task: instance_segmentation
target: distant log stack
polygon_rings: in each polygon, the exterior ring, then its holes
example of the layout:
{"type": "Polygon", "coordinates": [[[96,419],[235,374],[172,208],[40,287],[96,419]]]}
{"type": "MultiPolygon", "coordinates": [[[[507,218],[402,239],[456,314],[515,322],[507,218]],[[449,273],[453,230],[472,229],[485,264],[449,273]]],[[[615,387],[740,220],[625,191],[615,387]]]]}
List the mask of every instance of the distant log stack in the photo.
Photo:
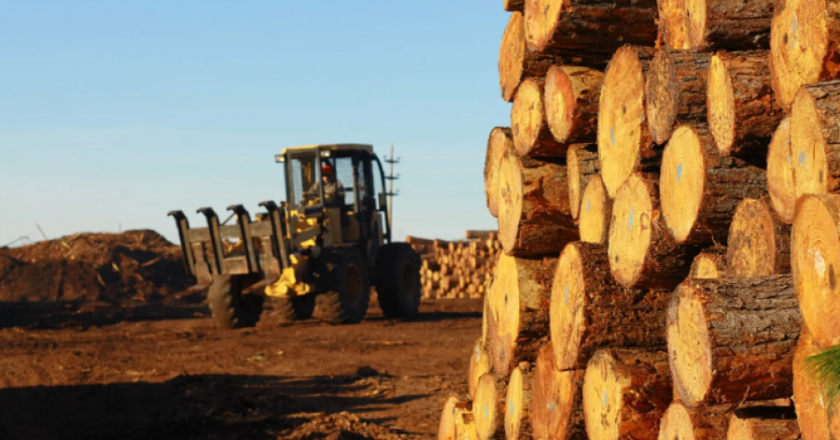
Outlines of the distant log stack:
{"type": "Polygon", "coordinates": [[[467,231],[467,239],[457,241],[433,240],[409,236],[406,240],[421,257],[420,281],[422,296],[426,298],[482,298],[486,293],[490,279],[502,248],[496,231],[467,231]]]}
{"type": "Polygon", "coordinates": [[[500,52],[499,69],[503,99],[513,102],[509,128],[495,127],[488,142],[484,169],[486,205],[498,223],[498,244],[490,247],[481,338],[471,347],[467,389],[472,400],[455,420],[475,428],[478,439],[597,440],[828,440],[840,438],[840,397],[831,402],[821,375],[812,370],[840,347],[840,0],[507,0],[503,5],[511,14],[500,52]]]}

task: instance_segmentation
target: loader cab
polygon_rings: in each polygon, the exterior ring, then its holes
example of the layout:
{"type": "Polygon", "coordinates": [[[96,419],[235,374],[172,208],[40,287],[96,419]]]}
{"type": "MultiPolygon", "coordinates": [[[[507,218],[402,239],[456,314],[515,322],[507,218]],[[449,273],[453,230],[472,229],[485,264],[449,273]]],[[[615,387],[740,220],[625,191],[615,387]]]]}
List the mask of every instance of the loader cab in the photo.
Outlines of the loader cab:
{"type": "Polygon", "coordinates": [[[286,202],[292,217],[290,223],[299,240],[293,240],[293,246],[304,249],[316,246],[321,248],[339,245],[357,245],[368,258],[372,258],[378,248],[385,240],[390,241],[385,197],[381,196],[377,208],[374,179],[379,179],[379,188],[384,188],[384,172],[370,145],[350,144],[318,145],[286,148],[275,160],[285,166],[286,186],[286,202]],[[329,165],[334,171],[331,176],[321,172],[324,165],[329,165]],[[325,233],[309,236],[307,232],[316,230],[325,233]]]}

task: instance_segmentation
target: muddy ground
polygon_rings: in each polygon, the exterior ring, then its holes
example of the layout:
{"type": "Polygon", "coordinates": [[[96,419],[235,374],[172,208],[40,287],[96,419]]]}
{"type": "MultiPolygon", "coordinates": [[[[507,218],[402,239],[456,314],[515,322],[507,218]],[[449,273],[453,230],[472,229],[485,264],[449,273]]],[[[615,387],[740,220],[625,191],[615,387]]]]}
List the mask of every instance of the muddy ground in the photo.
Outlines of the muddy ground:
{"type": "Polygon", "coordinates": [[[443,402],[451,392],[465,393],[469,350],[480,334],[480,300],[441,300],[422,304],[422,316],[408,322],[385,320],[375,304],[364,323],[346,326],[330,326],[313,320],[282,328],[268,306],[256,328],[229,331],[217,330],[200,300],[181,299],[136,306],[118,306],[104,302],[68,303],[0,303],[0,439],[278,439],[425,439],[434,437],[443,402]]]}

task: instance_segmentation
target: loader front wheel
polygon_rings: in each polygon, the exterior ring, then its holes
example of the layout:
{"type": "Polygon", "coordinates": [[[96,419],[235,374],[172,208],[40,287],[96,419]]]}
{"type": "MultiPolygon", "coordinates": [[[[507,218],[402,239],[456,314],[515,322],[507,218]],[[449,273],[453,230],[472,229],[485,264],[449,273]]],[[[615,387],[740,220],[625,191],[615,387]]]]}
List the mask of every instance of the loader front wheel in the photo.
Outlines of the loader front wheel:
{"type": "Polygon", "coordinates": [[[274,311],[281,323],[290,323],[294,321],[310,319],[312,317],[315,306],[315,296],[310,294],[296,297],[273,297],[272,300],[274,311]]]}
{"type": "Polygon", "coordinates": [[[253,327],[259,320],[263,305],[264,297],[256,294],[248,295],[243,295],[242,290],[247,284],[246,276],[216,275],[209,288],[207,300],[213,317],[218,326],[224,329],[231,329],[247,327],[253,327]]]}
{"type": "Polygon", "coordinates": [[[321,292],[316,298],[316,305],[322,320],[331,324],[351,324],[360,322],[366,315],[369,303],[370,287],[370,281],[366,262],[360,251],[355,248],[329,250],[323,257],[318,276],[322,287],[321,292]]]}
{"type": "Polygon", "coordinates": [[[375,284],[379,305],[386,317],[391,318],[400,318],[413,316],[418,313],[420,301],[420,283],[419,279],[420,259],[416,252],[406,243],[392,243],[382,247],[378,252],[376,260],[375,284]]]}

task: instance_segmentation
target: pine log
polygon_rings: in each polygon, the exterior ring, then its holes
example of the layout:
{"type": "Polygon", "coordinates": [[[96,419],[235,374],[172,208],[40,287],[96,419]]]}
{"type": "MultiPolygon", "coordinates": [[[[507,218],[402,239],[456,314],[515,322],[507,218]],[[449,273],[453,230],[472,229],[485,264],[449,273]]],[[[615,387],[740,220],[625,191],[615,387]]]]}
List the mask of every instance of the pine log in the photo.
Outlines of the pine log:
{"type": "Polygon", "coordinates": [[[752,415],[740,414],[736,412],[729,417],[726,440],[799,440],[802,438],[795,414],[789,415],[784,413],[784,417],[779,417],[774,414],[764,415],[760,413],[756,415],[752,415]]]}
{"type": "Polygon", "coordinates": [[[668,47],[680,50],[698,50],[709,51],[717,49],[744,50],[769,47],[770,42],[770,31],[774,0],[747,0],[743,1],[721,0],[697,0],[690,2],[670,0],[660,0],[659,19],[660,34],[668,47]]]}
{"type": "Polygon", "coordinates": [[[478,439],[483,440],[489,440],[504,439],[504,427],[503,423],[505,411],[506,381],[504,377],[500,377],[493,373],[486,373],[480,377],[473,404],[473,412],[478,439]]]}
{"type": "Polygon", "coordinates": [[[532,439],[531,426],[528,420],[529,414],[529,406],[531,402],[533,389],[533,373],[530,366],[524,368],[521,366],[514,369],[509,379],[506,400],[507,410],[505,414],[505,420],[504,425],[507,440],[532,439]]]}
{"type": "Polygon", "coordinates": [[[727,272],[726,265],[726,258],[727,248],[723,246],[714,246],[705,250],[696,256],[691,266],[688,278],[711,279],[716,279],[725,277],[727,272]]]}
{"type": "Polygon", "coordinates": [[[578,219],[580,214],[581,206],[582,194],[591,176],[598,174],[599,162],[597,151],[597,146],[593,144],[579,144],[572,147],[568,150],[566,159],[568,178],[568,186],[571,214],[574,219],[578,219]]]}
{"type": "Polygon", "coordinates": [[[662,213],[669,231],[678,243],[709,245],[726,242],[732,218],[739,202],[746,197],[758,198],[766,192],[766,172],[739,159],[722,157],[715,147],[714,141],[706,126],[681,125],[675,132],[664,151],[660,179],[662,213]]]}
{"type": "Polygon", "coordinates": [[[509,152],[502,161],[499,172],[499,213],[498,220],[500,241],[507,255],[522,256],[534,256],[560,252],[566,243],[578,239],[578,232],[570,213],[566,170],[564,166],[551,163],[530,163],[509,152]]]}
{"type": "Polygon", "coordinates": [[[472,411],[460,410],[456,411],[455,427],[457,440],[477,440],[478,438],[477,430],[475,422],[475,415],[472,411]]]}
{"type": "Polygon", "coordinates": [[[837,191],[840,187],[840,80],[804,86],[797,94],[792,108],[790,121],[791,151],[794,163],[793,170],[796,198],[806,194],[823,194],[837,191]]]}
{"type": "Polygon", "coordinates": [[[583,388],[583,404],[588,440],[655,440],[659,434],[660,422],[672,399],[672,392],[667,353],[663,351],[625,350],[610,349],[597,351],[587,365],[583,388]]]}
{"type": "Polygon", "coordinates": [[[668,408],[661,421],[658,440],[720,440],[725,438],[728,426],[728,420],[732,406],[728,405],[706,406],[692,409],[687,407],[682,403],[675,400],[668,408]]]}
{"type": "Polygon", "coordinates": [[[637,173],[630,176],[618,192],[613,207],[613,212],[609,232],[608,252],[610,261],[611,272],[618,282],[627,288],[657,288],[672,289],[684,280],[689,272],[691,263],[696,255],[700,251],[699,247],[679,245],[667,231],[659,210],[659,192],[655,176],[648,176],[637,173]]]}
{"type": "Polygon", "coordinates": [[[787,274],[760,278],[688,279],[676,290],[668,310],[667,325],[668,349],[675,389],[683,403],[690,407],[711,404],[735,404],[750,400],[766,400],[791,396],[792,390],[792,375],[791,368],[794,350],[800,331],[801,319],[791,277],[787,274]]]}
{"type": "Polygon", "coordinates": [[[567,59],[542,52],[532,52],[527,50],[525,35],[524,18],[522,12],[515,12],[510,15],[508,23],[503,35],[499,52],[498,69],[502,100],[512,102],[516,92],[521,82],[528,77],[544,77],[552,64],[562,64],[567,59]]]}
{"type": "Polygon", "coordinates": [[[647,121],[654,143],[665,144],[670,138],[678,123],[701,124],[706,122],[707,79],[711,54],[702,52],[676,51],[661,47],[652,61],[646,82],[646,107],[647,121]]]}
{"type": "Polygon", "coordinates": [[[771,83],[773,91],[783,108],[789,112],[797,93],[802,85],[835,79],[840,75],[840,0],[785,0],[776,2],[771,25],[770,55],[771,83]]]}
{"type": "Polygon", "coordinates": [[[840,344],[840,322],[837,318],[840,314],[840,283],[838,279],[840,268],[840,238],[837,233],[840,229],[840,195],[807,195],[797,200],[796,213],[792,229],[791,258],[792,272],[803,320],[815,342],[825,348],[840,344]]]}
{"type": "Polygon", "coordinates": [[[790,240],[791,230],[790,225],[785,225],[778,221],[764,202],[758,199],[746,198],[738,205],[731,225],[728,239],[727,264],[730,276],[748,278],[790,273],[790,240]]]}
{"type": "Polygon", "coordinates": [[[499,181],[498,176],[500,164],[506,152],[513,150],[513,142],[511,132],[509,128],[501,127],[495,127],[491,132],[488,142],[484,170],[484,183],[486,202],[489,211],[494,217],[498,217],[498,193],[499,181]]]}
{"type": "Polygon", "coordinates": [[[598,349],[613,347],[641,347],[653,350],[664,350],[666,346],[665,334],[666,312],[671,295],[670,291],[627,290],[620,286],[611,275],[606,246],[581,242],[573,242],[566,246],[559,259],[552,285],[550,301],[550,317],[551,339],[557,369],[562,371],[569,370],[585,369],[588,361],[598,349]]]}
{"type": "Polygon", "coordinates": [[[798,423],[803,440],[824,440],[829,438],[828,408],[829,403],[823,394],[821,384],[815,378],[806,361],[807,358],[822,351],[814,341],[809,332],[803,329],[795,350],[793,361],[793,395],[798,423]]]}
{"type": "Polygon", "coordinates": [[[544,157],[565,157],[569,145],[556,141],[548,126],[544,103],[544,78],[527,77],[520,85],[515,95],[511,112],[511,125],[513,136],[514,149],[519,156],[535,158],[544,157]]]}
{"type": "Polygon", "coordinates": [[[795,212],[796,192],[796,186],[794,178],[790,131],[790,116],[786,116],[781,122],[775,132],[769,145],[767,161],[767,183],[771,206],[782,222],[788,224],[793,222],[795,212]]]}
{"type": "Polygon", "coordinates": [[[513,12],[518,11],[520,12],[524,10],[525,0],[503,0],[504,8],[505,11],[513,12]]]}
{"type": "Polygon", "coordinates": [[[709,127],[720,153],[725,156],[734,156],[760,163],[766,160],[768,142],[786,114],[772,92],[770,81],[769,54],[765,51],[740,52],[730,53],[722,51],[712,57],[709,68],[707,98],[708,120],[709,127]]]}
{"type": "Polygon", "coordinates": [[[582,387],[584,375],[584,370],[577,370],[560,372],[554,366],[554,357],[551,344],[547,343],[540,351],[535,365],[534,376],[534,382],[530,410],[533,438],[537,439],[576,440],[587,440],[582,400],[582,387]]]}
{"type": "Polygon", "coordinates": [[[528,49],[532,51],[547,52],[565,56],[577,56],[587,58],[581,61],[590,67],[602,67],[622,44],[632,44],[644,46],[653,46],[657,39],[657,28],[656,24],[657,6],[654,0],[568,0],[563,2],[552,0],[526,0],[525,9],[525,24],[528,49]]]}
{"type": "Polygon", "coordinates": [[[550,130],[556,141],[564,143],[593,143],[597,141],[597,119],[599,107],[600,94],[604,79],[604,72],[584,67],[554,65],[546,73],[544,95],[546,119],[550,130]]]}
{"type": "Polygon", "coordinates": [[[556,257],[530,259],[518,258],[503,255],[496,266],[495,281],[497,291],[493,299],[494,303],[491,308],[499,311],[496,334],[492,335],[491,352],[493,371],[500,375],[507,376],[521,361],[534,362],[538,351],[549,332],[549,295],[557,261],[556,257]]]}
{"type": "Polygon", "coordinates": [[[581,201],[581,211],[579,217],[579,232],[581,241],[599,244],[606,244],[608,239],[609,226],[612,213],[612,201],[608,195],[600,174],[595,174],[589,180],[586,185],[581,201]]]}
{"type": "Polygon", "coordinates": [[[488,352],[480,338],[475,344],[471,352],[468,377],[468,393],[471,398],[475,398],[475,393],[479,379],[482,375],[491,371],[491,359],[488,352]]]}
{"type": "MultiPolygon", "coordinates": [[[[466,239],[481,240],[490,240],[495,239],[499,232],[495,230],[467,230],[465,236],[466,239]]],[[[476,242],[471,242],[470,244],[471,246],[475,245],[477,246],[476,242]]]]}
{"type": "Polygon", "coordinates": [[[607,67],[599,103],[598,130],[598,150],[600,161],[601,175],[610,198],[614,198],[619,188],[632,173],[638,171],[649,171],[658,163],[661,156],[661,149],[655,146],[646,120],[645,99],[645,79],[656,50],[652,48],[625,46],[617,51],[607,67]]]}
{"type": "Polygon", "coordinates": [[[446,401],[443,408],[440,420],[437,440],[457,440],[456,431],[456,414],[460,411],[469,410],[471,405],[469,400],[461,396],[451,395],[446,401]]]}

